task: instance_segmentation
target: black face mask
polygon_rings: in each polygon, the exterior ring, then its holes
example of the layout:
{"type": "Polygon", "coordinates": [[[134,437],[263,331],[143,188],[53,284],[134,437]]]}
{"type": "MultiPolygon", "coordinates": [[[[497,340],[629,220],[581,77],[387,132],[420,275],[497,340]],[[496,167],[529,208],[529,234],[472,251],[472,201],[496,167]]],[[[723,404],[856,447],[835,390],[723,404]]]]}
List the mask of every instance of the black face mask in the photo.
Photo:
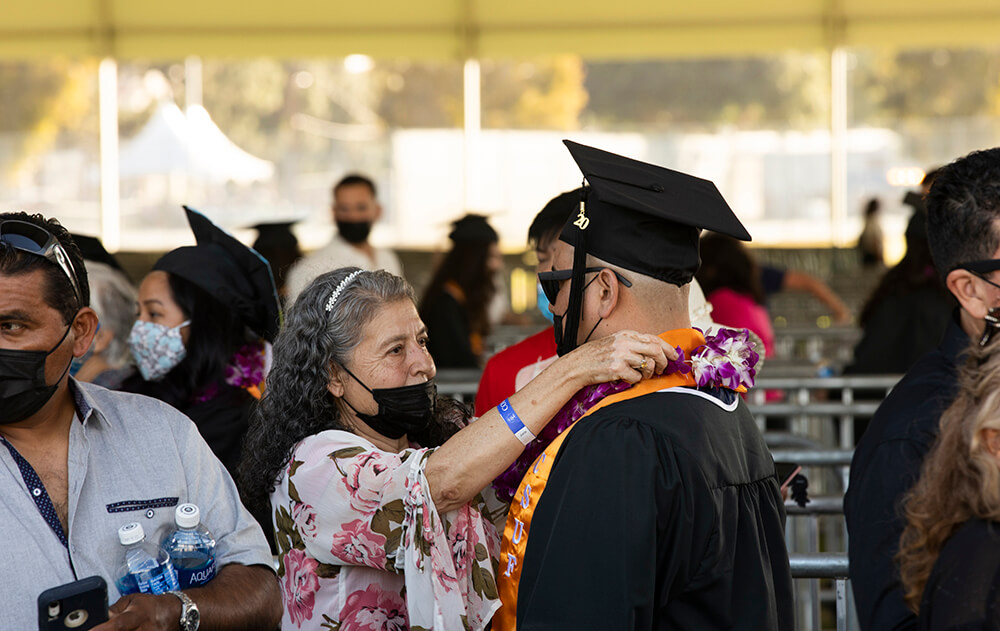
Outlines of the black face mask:
{"type": "Polygon", "coordinates": [[[349,243],[354,244],[359,244],[366,241],[372,227],[372,222],[349,222],[337,220],[336,223],[340,236],[349,243]]]}
{"type": "Polygon", "coordinates": [[[69,332],[71,325],[56,345],[50,351],[0,350],[0,426],[19,422],[33,415],[51,399],[63,377],[69,369],[71,361],[54,385],[47,385],[45,376],[46,358],[62,344],[69,332]]]}
{"type": "Polygon", "coordinates": [[[393,388],[381,388],[371,389],[345,367],[345,371],[367,390],[371,393],[379,408],[378,413],[374,415],[361,413],[343,397],[344,402],[353,410],[358,417],[376,432],[391,439],[398,439],[405,435],[421,431],[425,428],[433,417],[436,407],[436,386],[432,378],[423,383],[393,388]]]}
{"type": "MultiPolygon", "coordinates": [[[[568,309],[566,314],[558,315],[553,314],[554,334],[557,350],[557,355],[561,357],[567,354],[579,346],[574,339],[569,339],[564,333],[563,319],[568,313],[568,309]]],[[[582,344],[587,343],[598,325],[604,318],[600,318],[587,335],[582,344]]],[[[596,276],[584,286],[581,292],[585,292],[590,285],[597,277],[596,276]]]]}

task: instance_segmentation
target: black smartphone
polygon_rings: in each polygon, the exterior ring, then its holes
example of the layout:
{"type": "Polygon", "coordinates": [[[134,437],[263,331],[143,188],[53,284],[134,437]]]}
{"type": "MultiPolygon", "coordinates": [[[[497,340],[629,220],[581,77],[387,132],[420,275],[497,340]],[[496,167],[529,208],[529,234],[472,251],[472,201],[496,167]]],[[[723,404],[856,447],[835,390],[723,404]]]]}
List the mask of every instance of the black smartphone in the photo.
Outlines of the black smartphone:
{"type": "Polygon", "coordinates": [[[795,463],[775,463],[776,470],[778,479],[780,483],[780,489],[783,491],[791,482],[796,475],[801,472],[802,467],[795,463]]]}
{"type": "Polygon", "coordinates": [[[93,576],[45,590],[38,597],[38,623],[40,631],[53,631],[71,629],[78,631],[86,631],[108,620],[108,589],[105,580],[99,576],[93,576]]]}

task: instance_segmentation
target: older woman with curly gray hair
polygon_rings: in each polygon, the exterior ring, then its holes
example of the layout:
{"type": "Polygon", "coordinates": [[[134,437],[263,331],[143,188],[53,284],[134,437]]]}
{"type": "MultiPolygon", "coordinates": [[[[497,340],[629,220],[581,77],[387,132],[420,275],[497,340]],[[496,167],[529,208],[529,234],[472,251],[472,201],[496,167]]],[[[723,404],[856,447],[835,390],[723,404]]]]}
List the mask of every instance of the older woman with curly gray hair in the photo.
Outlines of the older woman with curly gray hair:
{"type": "Polygon", "coordinates": [[[427,350],[427,331],[417,312],[412,288],[402,279],[386,272],[345,268],[319,276],[297,299],[274,346],[274,361],[264,397],[246,439],[241,474],[246,501],[270,506],[281,561],[279,571],[285,606],[283,629],[373,628],[483,629],[500,604],[495,583],[500,542],[483,492],[557,412],[582,386],[622,379],[633,383],[662,371],[677,354],[656,336],[625,332],[587,344],[559,359],[515,395],[470,424],[461,405],[435,396],[435,366],[427,350]]]}
{"type": "Polygon", "coordinates": [[[70,371],[78,380],[90,382],[112,389],[117,389],[125,379],[134,372],[128,338],[136,318],[137,291],[123,273],[103,263],[87,260],[85,264],[90,282],[90,301],[100,319],[100,325],[91,347],[83,357],[75,359],[70,371]]]}

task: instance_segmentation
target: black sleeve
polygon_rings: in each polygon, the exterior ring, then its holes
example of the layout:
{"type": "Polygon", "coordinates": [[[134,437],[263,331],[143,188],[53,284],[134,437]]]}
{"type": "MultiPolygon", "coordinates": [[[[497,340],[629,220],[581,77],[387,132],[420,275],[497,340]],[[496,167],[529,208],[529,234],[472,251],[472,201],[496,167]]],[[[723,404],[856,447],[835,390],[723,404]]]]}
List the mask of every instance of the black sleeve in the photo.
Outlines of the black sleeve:
{"type": "Polygon", "coordinates": [[[532,518],[518,592],[517,627],[520,631],[551,629],[653,629],[659,594],[668,593],[685,554],[661,554],[666,540],[676,541],[677,516],[684,504],[678,469],[669,441],[648,427],[629,418],[584,419],[564,443],[532,518]]]}
{"type": "Polygon", "coordinates": [[[443,293],[426,306],[421,316],[428,329],[428,348],[438,368],[479,368],[478,357],[472,352],[468,320],[461,305],[451,296],[443,293]]]}
{"type": "Polygon", "coordinates": [[[899,502],[918,477],[925,450],[913,440],[898,439],[882,443],[870,453],[860,452],[855,457],[849,489],[844,506],[849,535],[848,551],[851,580],[861,628],[866,631],[872,630],[885,631],[917,628],[917,619],[904,602],[898,567],[894,559],[905,522],[898,510],[899,502]]]}

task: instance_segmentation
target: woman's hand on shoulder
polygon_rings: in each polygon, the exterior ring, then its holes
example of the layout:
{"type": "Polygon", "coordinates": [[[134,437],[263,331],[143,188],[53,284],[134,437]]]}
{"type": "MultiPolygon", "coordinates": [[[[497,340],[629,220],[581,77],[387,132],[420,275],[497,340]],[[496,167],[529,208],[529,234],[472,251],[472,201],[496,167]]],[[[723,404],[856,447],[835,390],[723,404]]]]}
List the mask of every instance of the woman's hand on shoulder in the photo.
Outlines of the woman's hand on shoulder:
{"type": "Polygon", "coordinates": [[[580,346],[566,357],[577,362],[577,371],[584,380],[585,385],[623,380],[632,383],[664,373],[668,360],[675,360],[679,357],[677,351],[658,336],[629,330],[623,330],[580,346]]]}

